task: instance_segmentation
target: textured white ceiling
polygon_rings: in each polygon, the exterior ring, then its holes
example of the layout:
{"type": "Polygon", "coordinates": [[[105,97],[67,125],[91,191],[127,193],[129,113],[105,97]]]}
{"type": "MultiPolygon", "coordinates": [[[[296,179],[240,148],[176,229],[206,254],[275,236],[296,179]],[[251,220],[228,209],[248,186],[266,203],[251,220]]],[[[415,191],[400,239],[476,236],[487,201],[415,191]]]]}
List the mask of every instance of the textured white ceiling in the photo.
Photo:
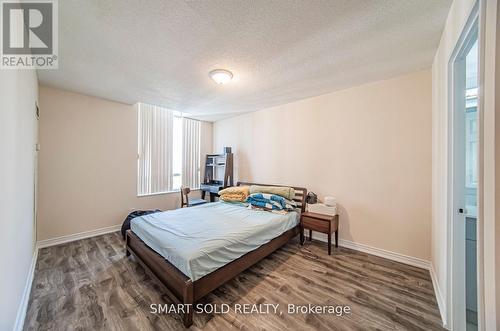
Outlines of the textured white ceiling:
{"type": "Polygon", "coordinates": [[[126,103],[147,102],[190,113],[200,119],[215,120],[237,113],[253,111],[375,80],[382,79],[430,67],[450,5],[451,0],[280,0],[276,1],[258,0],[163,1],[159,0],[59,0],[59,70],[39,70],[39,79],[43,84],[126,103]],[[208,71],[217,68],[229,69],[234,73],[233,83],[220,87],[208,78],[208,71]]]}

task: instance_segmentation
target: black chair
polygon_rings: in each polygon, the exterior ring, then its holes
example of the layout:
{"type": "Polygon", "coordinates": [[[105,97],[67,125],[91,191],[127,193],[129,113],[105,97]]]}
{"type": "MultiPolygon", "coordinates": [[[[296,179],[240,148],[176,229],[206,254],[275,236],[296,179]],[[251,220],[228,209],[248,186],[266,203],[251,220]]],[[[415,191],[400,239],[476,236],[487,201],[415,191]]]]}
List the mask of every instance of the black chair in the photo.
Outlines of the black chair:
{"type": "Polygon", "coordinates": [[[186,207],[190,207],[200,205],[206,203],[207,203],[207,201],[203,199],[195,198],[189,199],[190,188],[182,186],[181,186],[180,190],[181,196],[181,208],[186,207]]]}

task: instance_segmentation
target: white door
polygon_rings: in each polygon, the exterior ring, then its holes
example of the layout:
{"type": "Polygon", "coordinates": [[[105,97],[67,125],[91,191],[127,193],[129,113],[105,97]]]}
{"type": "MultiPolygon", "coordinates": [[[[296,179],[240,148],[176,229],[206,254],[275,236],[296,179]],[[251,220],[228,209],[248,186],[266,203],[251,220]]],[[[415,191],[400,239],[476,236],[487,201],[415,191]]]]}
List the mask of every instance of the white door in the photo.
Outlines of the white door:
{"type": "Polygon", "coordinates": [[[453,85],[451,117],[452,137],[451,193],[452,234],[451,238],[452,250],[452,324],[453,330],[477,330],[478,323],[477,272],[477,193],[478,169],[478,45],[477,19],[465,34],[451,63],[453,67],[452,75],[453,85]]]}

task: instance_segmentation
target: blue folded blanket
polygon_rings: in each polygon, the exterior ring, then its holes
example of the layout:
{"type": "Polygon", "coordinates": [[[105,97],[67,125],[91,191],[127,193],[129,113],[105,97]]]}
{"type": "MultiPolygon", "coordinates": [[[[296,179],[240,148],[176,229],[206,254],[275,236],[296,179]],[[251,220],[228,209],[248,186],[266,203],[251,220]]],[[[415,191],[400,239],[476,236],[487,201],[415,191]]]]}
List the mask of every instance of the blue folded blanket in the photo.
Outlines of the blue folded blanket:
{"type": "Polygon", "coordinates": [[[246,201],[252,205],[258,207],[271,210],[293,210],[296,206],[295,202],[288,200],[283,197],[277,195],[262,193],[254,193],[249,196],[246,201]]]}

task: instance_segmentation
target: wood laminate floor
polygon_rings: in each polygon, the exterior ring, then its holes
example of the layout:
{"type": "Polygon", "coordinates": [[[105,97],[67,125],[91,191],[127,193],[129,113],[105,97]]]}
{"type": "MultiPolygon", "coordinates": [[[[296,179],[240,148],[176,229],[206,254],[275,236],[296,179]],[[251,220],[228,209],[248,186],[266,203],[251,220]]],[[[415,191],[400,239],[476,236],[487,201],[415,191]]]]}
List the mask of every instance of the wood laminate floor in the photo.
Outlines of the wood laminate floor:
{"type": "MultiPolygon", "coordinates": [[[[201,301],[205,304],[213,303],[221,307],[225,304],[232,308],[228,314],[195,314],[192,330],[333,330],[442,330],[439,313],[428,271],[344,248],[332,249],[332,256],[326,254],[326,244],[319,242],[306,242],[306,246],[300,247],[297,239],[219,288],[201,301]],[[350,314],[338,317],[333,314],[287,314],[287,304],[346,305],[352,310],[350,314]],[[263,304],[280,304],[278,314],[241,314],[233,310],[236,304],[263,304]]],[[[24,330],[183,330],[181,319],[178,314],[153,314],[150,310],[150,304],[170,304],[161,284],[147,273],[133,258],[126,258],[123,244],[119,232],[40,249],[24,330]]]]}

